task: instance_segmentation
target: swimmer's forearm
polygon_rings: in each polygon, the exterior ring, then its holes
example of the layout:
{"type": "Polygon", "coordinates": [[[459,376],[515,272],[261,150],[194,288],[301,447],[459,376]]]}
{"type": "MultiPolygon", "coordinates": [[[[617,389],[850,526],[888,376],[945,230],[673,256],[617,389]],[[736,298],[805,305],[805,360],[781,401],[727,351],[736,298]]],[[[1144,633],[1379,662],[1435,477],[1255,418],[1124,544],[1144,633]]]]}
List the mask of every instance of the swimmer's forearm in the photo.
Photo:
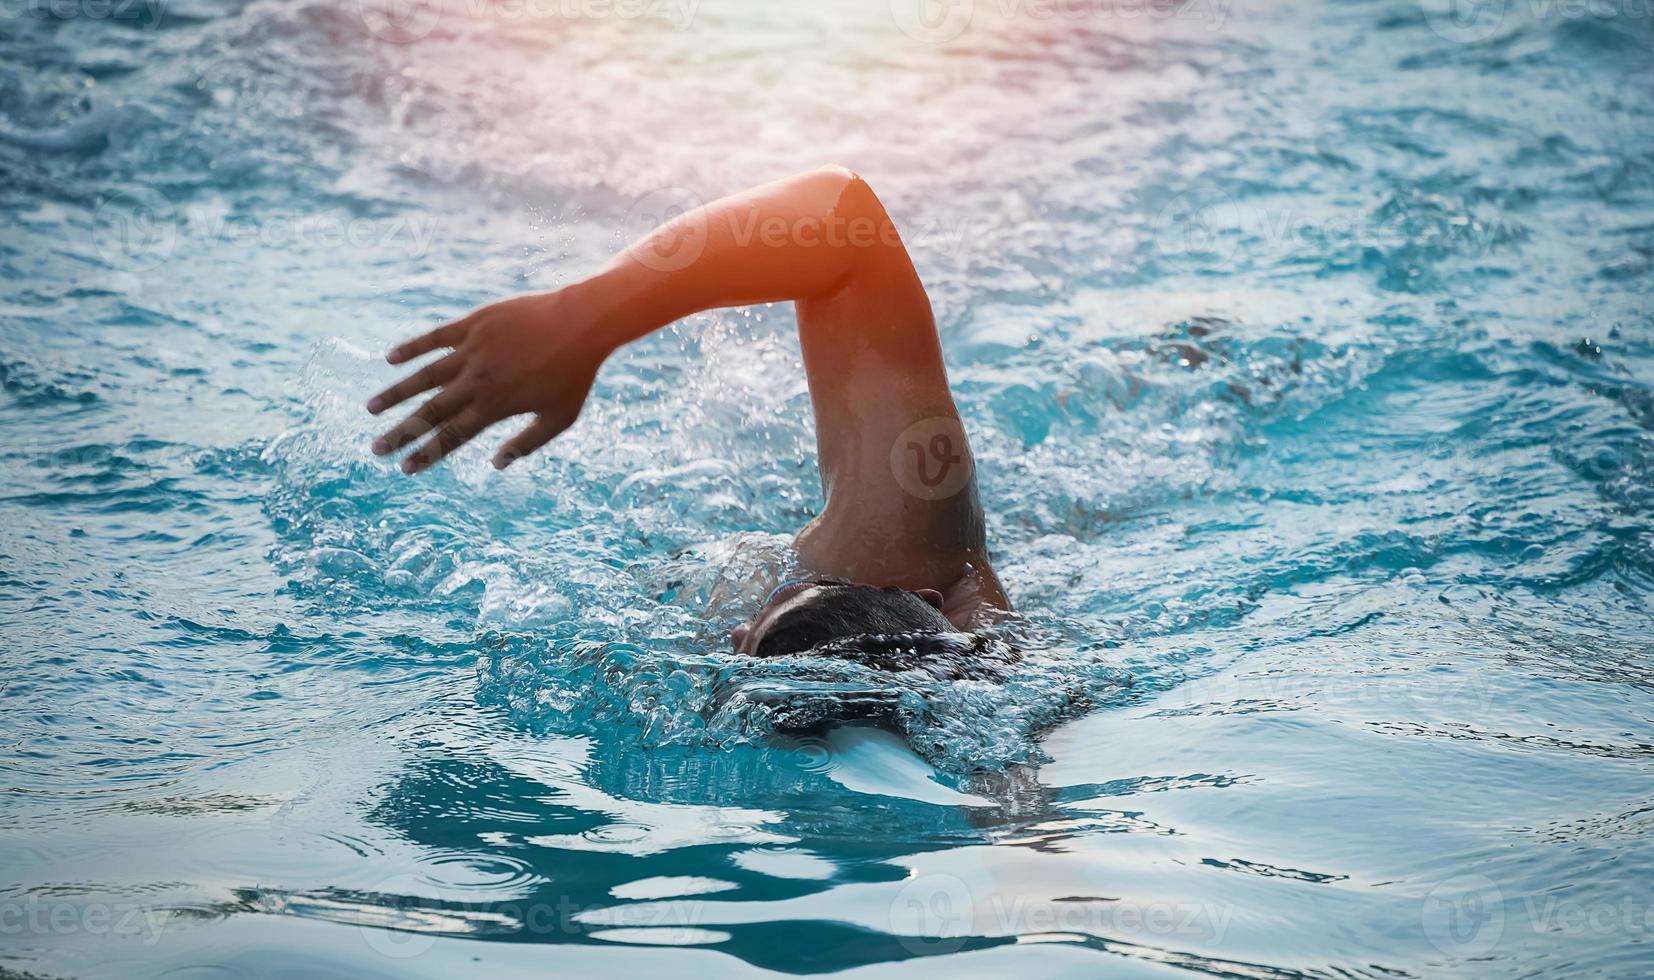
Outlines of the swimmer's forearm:
{"type": "Polygon", "coordinates": [[[861,178],[841,167],[825,167],[715,201],[666,224],[624,250],[581,286],[601,311],[598,326],[608,347],[615,348],[693,313],[719,308],[825,296],[841,286],[871,248],[899,240],[877,199],[861,178]]]}
{"type": "MultiPolygon", "coordinates": [[[[559,290],[501,301],[395,346],[386,358],[397,365],[445,347],[452,352],[419,368],[369,400],[368,411],[378,415],[428,390],[440,389],[415,412],[374,441],[373,452],[383,456],[425,439],[401,464],[406,473],[424,470],[502,419],[531,413],[535,420],[499,448],[494,463],[502,467],[544,445],[576,420],[602,361],[618,347],[692,313],[713,308],[786,300],[829,299],[876,265],[868,257],[894,248],[915,288],[918,284],[888,218],[867,185],[847,169],[828,167],[722,199],[669,223],[629,248],[592,277],[559,290]]],[[[927,304],[922,304],[928,344],[936,346],[927,304]]]]}

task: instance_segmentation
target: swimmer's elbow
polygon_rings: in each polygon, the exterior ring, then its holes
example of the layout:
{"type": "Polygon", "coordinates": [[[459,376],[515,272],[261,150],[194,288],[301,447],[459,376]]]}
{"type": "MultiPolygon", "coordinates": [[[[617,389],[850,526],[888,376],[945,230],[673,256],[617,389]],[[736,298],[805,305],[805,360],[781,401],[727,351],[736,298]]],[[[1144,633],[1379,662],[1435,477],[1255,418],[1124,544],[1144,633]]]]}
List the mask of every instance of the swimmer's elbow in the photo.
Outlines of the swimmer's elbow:
{"type": "Polygon", "coordinates": [[[782,184],[785,196],[777,202],[776,212],[798,223],[797,241],[812,247],[800,250],[797,257],[811,259],[824,278],[809,291],[812,296],[834,293],[855,277],[891,255],[906,256],[899,234],[871,186],[855,171],[840,164],[826,164],[788,178],[782,184]],[[823,249],[812,246],[825,243],[836,247],[823,249]]]}
{"type": "Polygon", "coordinates": [[[814,172],[819,179],[832,181],[836,191],[831,216],[840,228],[846,242],[854,251],[868,253],[886,251],[893,248],[898,252],[905,252],[893,220],[868,182],[856,172],[842,165],[828,164],[814,172]]]}
{"type": "Polygon", "coordinates": [[[828,164],[818,169],[816,173],[836,186],[837,190],[833,213],[840,218],[869,218],[884,219],[886,215],[881,203],[869,184],[855,171],[838,164],[828,164]]]}
{"type": "Polygon", "coordinates": [[[807,187],[812,195],[819,195],[830,203],[829,213],[840,218],[862,216],[875,208],[880,215],[883,210],[871,188],[857,172],[845,166],[837,164],[826,164],[802,175],[802,186],[807,187]]]}
{"type": "Polygon", "coordinates": [[[835,163],[830,163],[821,166],[816,169],[815,173],[825,178],[833,179],[847,185],[852,182],[861,180],[860,176],[851,168],[835,163]]]}

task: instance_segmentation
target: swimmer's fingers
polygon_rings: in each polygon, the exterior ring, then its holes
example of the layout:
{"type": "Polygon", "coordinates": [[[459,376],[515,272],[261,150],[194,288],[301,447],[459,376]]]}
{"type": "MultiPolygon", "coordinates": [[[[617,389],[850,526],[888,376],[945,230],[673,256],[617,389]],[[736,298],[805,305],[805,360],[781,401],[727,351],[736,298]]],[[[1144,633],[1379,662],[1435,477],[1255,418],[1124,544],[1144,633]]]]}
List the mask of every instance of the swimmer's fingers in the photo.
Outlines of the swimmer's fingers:
{"type": "Polygon", "coordinates": [[[493,458],[493,464],[496,469],[503,470],[517,460],[538,450],[568,427],[542,415],[502,445],[493,458]]]}
{"type": "Polygon", "coordinates": [[[451,387],[439,393],[401,423],[388,431],[374,442],[372,449],[376,455],[385,455],[398,450],[421,438],[456,414],[468,404],[471,398],[470,390],[459,387],[451,387]]]}
{"type": "Polygon", "coordinates": [[[399,364],[439,348],[450,348],[457,347],[478,319],[482,311],[477,311],[467,316],[395,346],[385,356],[390,364],[399,364]]]}
{"type": "Polygon", "coordinates": [[[459,353],[452,353],[442,358],[426,365],[407,377],[387,388],[369,400],[367,407],[371,414],[378,414],[407,400],[415,395],[446,384],[458,374],[462,365],[462,359],[459,353]]]}
{"type": "Polygon", "coordinates": [[[473,405],[468,406],[439,428],[435,434],[401,462],[401,469],[408,474],[416,474],[430,467],[478,435],[489,423],[473,405]]]}

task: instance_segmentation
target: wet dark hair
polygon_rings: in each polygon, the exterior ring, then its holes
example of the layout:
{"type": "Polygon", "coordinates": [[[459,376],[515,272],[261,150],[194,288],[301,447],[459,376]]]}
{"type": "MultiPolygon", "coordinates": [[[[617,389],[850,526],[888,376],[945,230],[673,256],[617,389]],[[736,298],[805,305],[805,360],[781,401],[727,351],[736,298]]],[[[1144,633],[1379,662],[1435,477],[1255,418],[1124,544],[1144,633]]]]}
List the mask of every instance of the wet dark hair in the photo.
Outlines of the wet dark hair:
{"type": "Polygon", "coordinates": [[[823,588],[808,601],[789,610],[769,625],[755,651],[757,657],[773,657],[801,653],[845,638],[869,635],[950,634],[960,632],[933,606],[913,593],[897,588],[856,585],[837,580],[815,580],[823,588]]]}

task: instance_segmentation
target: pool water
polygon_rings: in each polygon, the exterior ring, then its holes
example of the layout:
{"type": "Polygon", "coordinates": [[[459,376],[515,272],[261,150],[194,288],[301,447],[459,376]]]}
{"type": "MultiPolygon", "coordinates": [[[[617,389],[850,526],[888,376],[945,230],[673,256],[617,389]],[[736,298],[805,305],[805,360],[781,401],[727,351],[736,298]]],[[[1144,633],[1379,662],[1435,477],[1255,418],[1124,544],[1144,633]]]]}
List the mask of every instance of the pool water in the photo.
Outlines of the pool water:
{"type": "Polygon", "coordinates": [[[0,626],[0,977],[659,976],[662,972],[1300,977],[1641,976],[1654,972],[1654,309],[1654,26],[1638,4],[1191,3],[576,3],[174,2],[13,4],[0,19],[0,626]],[[977,453],[998,571],[1027,619],[1009,630],[1027,657],[1002,683],[939,683],[733,661],[726,633],[793,564],[789,536],[819,508],[812,421],[787,307],[699,315],[609,362],[578,426],[540,455],[498,475],[486,460],[500,432],[418,481],[371,457],[364,399],[394,375],[378,358],[389,343],[494,297],[567,283],[674,208],[829,161],[859,169],[897,217],[934,300],[958,400],[977,453]],[[773,735],[777,709],[833,688],[889,692],[894,727],[773,735]]]}

